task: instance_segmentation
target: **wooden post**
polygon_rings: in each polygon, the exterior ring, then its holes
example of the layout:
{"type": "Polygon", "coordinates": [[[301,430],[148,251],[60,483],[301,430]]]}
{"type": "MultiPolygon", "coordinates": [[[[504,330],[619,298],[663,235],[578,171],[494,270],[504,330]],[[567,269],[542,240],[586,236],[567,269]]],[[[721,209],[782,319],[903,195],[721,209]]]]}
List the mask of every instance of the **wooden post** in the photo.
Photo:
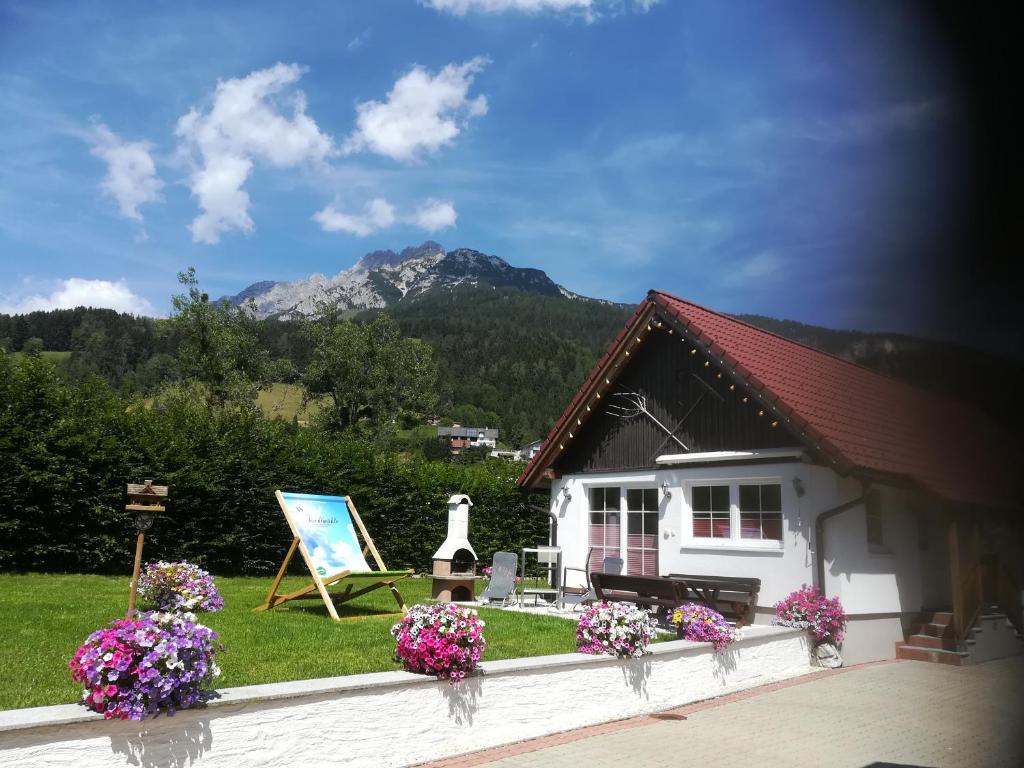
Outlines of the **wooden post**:
{"type": "Polygon", "coordinates": [[[152,480],[146,480],[141,484],[128,484],[126,489],[127,503],[125,509],[134,515],[134,523],[138,532],[130,591],[128,610],[129,614],[133,613],[136,607],[138,586],[144,542],[144,532],[152,526],[156,516],[166,511],[165,503],[168,499],[168,486],[154,486],[152,480]]]}
{"type": "Polygon", "coordinates": [[[128,609],[129,614],[133,613],[136,608],[138,583],[140,571],[144,540],[144,532],[140,531],[137,537],[135,554],[128,609]]]}
{"type": "Polygon", "coordinates": [[[962,636],[962,627],[964,604],[962,592],[962,578],[957,527],[957,513],[954,509],[949,511],[948,539],[948,548],[950,564],[950,573],[952,605],[953,616],[958,638],[962,636]]]}

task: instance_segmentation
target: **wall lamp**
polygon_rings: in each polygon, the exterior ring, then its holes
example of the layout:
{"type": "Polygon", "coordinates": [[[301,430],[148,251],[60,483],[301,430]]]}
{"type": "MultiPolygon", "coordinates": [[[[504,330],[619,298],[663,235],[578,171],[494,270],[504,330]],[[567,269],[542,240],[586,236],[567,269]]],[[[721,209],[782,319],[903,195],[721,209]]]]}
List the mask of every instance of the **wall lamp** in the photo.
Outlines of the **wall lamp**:
{"type": "Polygon", "coordinates": [[[566,484],[561,490],[561,494],[566,502],[571,502],[572,496],[568,486],[566,484]]]}
{"type": "Polygon", "coordinates": [[[671,500],[672,495],[668,481],[664,481],[662,485],[663,495],[666,500],[671,500]]]}
{"type": "Polygon", "coordinates": [[[792,484],[795,492],[798,498],[802,498],[805,494],[805,488],[802,479],[798,476],[794,476],[792,479],[792,484]]]}

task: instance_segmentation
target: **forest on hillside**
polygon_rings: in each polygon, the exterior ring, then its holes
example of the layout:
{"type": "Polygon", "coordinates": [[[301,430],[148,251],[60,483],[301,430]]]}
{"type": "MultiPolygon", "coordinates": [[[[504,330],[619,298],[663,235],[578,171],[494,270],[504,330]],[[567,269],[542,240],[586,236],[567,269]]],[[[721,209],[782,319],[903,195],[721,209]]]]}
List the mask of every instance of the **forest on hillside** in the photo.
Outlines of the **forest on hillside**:
{"type": "MultiPolygon", "coordinates": [[[[514,446],[544,436],[632,310],[627,306],[480,285],[442,288],[394,304],[383,311],[365,311],[353,320],[363,326],[385,313],[396,321],[402,337],[422,340],[430,350],[436,371],[431,414],[445,421],[500,428],[503,442],[514,446]]],[[[58,364],[62,374],[77,380],[96,374],[118,391],[148,395],[185,376],[178,357],[182,338],[171,320],[134,317],[109,310],[78,308],[0,317],[0,346],[15,352],[27,345],[70,354],[58,364]]],[[[966,347],[897,334],[834,330],[760,316],[740,315],[744,321],[912,383],[965,400],[1009,426],[1024,425],[1006,384],[1021,373],[1022,364],[966,347]]],[[[252,319],[250,325],[260,352],[282,364],[275,368],[276,381],[302,384],[316,346],[306,321],[252,319]]]]}
{"type": "MultiPolygon", "coordinates": [[[[543,436],[630,312],[620,306],[526,293],[515,289],[462,287],[435,291],[389,308],[386,314],[396,320],[403,337],[420,339],[429,346],[437,370],[434,414],[445,421],[500,428],[503,442],[513,446],[543,436]]],[[[110,310],[78,308],[0,317],[0,346],[15,352],[30,344],[46,350],[71,352],[59,365],[62,374],[78,380],[97,374],[121,392],[149,395],[184,376],[178,354],[182,341],[177,327],[170,320],[135,317],[110,310]]],[[[288,364],[278,367],[280,381],[302,383],[316,345],[307,322],[270,319],[250,321],[262,351],[271,358],[288,364]]],[[[367,312],[354,319],[357,326],[372,323],[383,313],[367,312]]]]}

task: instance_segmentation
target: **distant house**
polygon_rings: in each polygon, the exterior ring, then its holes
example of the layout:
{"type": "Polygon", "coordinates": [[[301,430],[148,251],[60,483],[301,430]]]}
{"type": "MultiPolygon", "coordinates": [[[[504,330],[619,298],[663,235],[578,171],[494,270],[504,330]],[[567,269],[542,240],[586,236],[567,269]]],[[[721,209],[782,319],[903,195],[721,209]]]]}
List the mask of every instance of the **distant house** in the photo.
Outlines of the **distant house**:
{"type": "Polygon", "coordinates": [[[499,434],[499,430],[490,428],[464,427],[457,425],[449,427],[438,427],[438,437],[447,441],[451,452],[456,455],[463,449],[473,447],[485,447],[494,450],[499,434]]]}
{"type": "MultiPolygon", "coordinates": [[[[667,294],[652,291],[638,308],[573,399],[517,482],[525,488],[548,488],[565,566],[600,568],[603,557],[622,557],[628,574],[658,576],[685,574],[760,578],[757,622],[770,622],[773,604],[806,582],[840,598],[850,620],[842,654],[848,663],[897,657],[960,663],[987,643],[990,627],[975,637],[981,615],[1004,614],[1020,628],[1024,530],[1020,446],[996,424],[961,403],[912,386],[667,294]]],[[[1012,630],[1002,631],[1018,652],[1024,647],[1012,630]]]]}
{"type": "Polygon", "coordinates": [[[522,459],[518,450],[501,450],[495,449],[490,452],[489,456],[492,458],[509,461],[517,461],[522,459]]]}
{"type": "Polygon", "coordinates": [[[544,442],[542,438],[521,447],[518,452],[520,459],[528,461],[532,460],[539,451],[544,442]]]}

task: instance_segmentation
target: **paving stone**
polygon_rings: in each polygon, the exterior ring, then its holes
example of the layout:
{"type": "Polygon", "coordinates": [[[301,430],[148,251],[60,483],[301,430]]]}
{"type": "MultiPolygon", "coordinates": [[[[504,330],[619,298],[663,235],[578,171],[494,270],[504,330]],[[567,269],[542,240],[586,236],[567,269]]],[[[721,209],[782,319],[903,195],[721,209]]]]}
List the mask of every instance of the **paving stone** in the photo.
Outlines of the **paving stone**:
{"type": "Polygon", "coordinates": [[[788,768],[864,768],[878,763],[945,768],[1018,767],[1024,765],[1024,656],[961,667],[910,661],[856,667],[790,685],[770,686],[720,701],[691,705],[668,713],[686,720],[644,717],[563,734],[464,757],[432,764],[431,768],[460,765],[493,768],[666,768],[694,764],[706,768],[748,768],[752,765],[784,765],[788,768]]]}

